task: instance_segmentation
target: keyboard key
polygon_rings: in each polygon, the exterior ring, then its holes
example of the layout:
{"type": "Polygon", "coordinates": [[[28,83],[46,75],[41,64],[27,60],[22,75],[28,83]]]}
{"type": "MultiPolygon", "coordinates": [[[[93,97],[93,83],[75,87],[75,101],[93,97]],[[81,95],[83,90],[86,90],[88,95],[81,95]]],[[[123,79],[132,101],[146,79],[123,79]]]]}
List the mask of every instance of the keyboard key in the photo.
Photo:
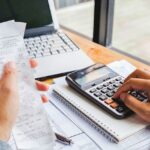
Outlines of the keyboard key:
{"type": "Polygon", "coordinates": [[[98,91],[94,93],[94,96],[98,97],[102,95],[101,92],[98,91]]]}
{"type": "Polygon", "coordinates": [[[67,52],[64,50],[56,50],[59,51],[57,52],[61,54],[67,52]]]}
{"type": "Polygon", "coordinates": [[[124,82],[125,81],[120,81],[120,84],[123,84],[124,82]]]}
{"type": "Polygon", "coordinates": [[[106,94],[108,97],[111,97],[115,94],[111,92],[110,92],[106,94]]]}
{"type": "Polygon", "coordinates": [[[105,103],[109,105],[114,102],[112,99],[109,99],[105,100],[105,103]]]}
{"type": "Polygon", "coordinates": [[[119,87],[120,85],[121,84],[117,82],[113,84],[115,87],[119,87]]]}
{"type": "Polygon", "coordinates": [[[93,93],[97,91],[96,88],[94,88],[90,90],[90,93],[93,93]]]}
{"type": "Polygon", "coordinates": [[[125,110],[123,106],[119,106],[116,110],[120,113],[121,113],[125,110]]]}
{"type": "Polygon", "coordinates": [[[100,85],[96,88],[99,90],[103,88],[103,87],[104,86],[100,85]]]}
{"type": "Polygon", "coordinates": [[[54,34],[39,36],[40,37],[27,38],[24,40],[27,48],[29,49],[28,53],[30,57],[40,57],[40,55],[44,56],[51,55],[56,55],[71,52],[76,51],[77,49],[79,50],[71,41],[65,34],[59,33],[60,34],[55,33],[54,34]],[[33,53],[35,54],[31,54],[31,51],[35,52],[33,53]],[[62,35],[63,39],[63,41],[61,37],[62,35]]]}
{"type": "Polygon", "coordinates": [[[122,79],[123,78],[120,77],[116,78],[116,81],[121,81],[122,79]]]}
{"type": "Polygon", "coordinates": [[[100,91],[103,93],[107,93],[108,92],[107,88],[105,88],[100,91]]]}
{"type": "Polygon", "coordinates": [[[136,98],[141,101],[144,101],[145,99],[145,98],[139,95],[138,94],[136,98]]]}
{"type": "Polygon", "coordinates": [[[108,90],[112,90],[116,88],[112,85],[110,85],[109,87],[108,85],[108,90]]]}
{"type": "Polygon", "coordinates": [[[136,91],[133,91],[129,93],[133,96],[136,97],[138,96],[136,95],[138,95],[136,91]]]}
{"type": "Polygon", "coordinates": [[[140,95],[146,99],[148,98],[147,94],[144,93],[146,92],[142,92],[142,91],[138,93],[140,95]]]}
{"type": "Polygon", "coordinates": [[[109,82],[105,83],[104,82],[103,86],[106,87],[109,85],[109,82]]]}
{"type": "Polygon", "coordinates": [[[112,80],[110,81],[112,84],[116,82],[115,80],[112,80]]]}
{"type": "Polygon", "coordinates": [[[110,106],[114,109],[115,109],[120,105],[115,102],[111,103],[110,106]]]}
{"type": "Polygon", "coordinates": [[[98,98],[103,101],[107,99],[108,98],[104,95],[102,95],[98,98]]]}
{"type": "Polygon", "coordinates": [[[58,52],[56,51],[52,51],[51,54],[54,55],[58,54],[58,52]]]}
{"type": "Polygon", "coordinates": [[[116,93],[118,89],[119,88],[117,88],[112,91],[115,93],[116,93]]]}
{"type": "Polygon", "coordinates": [[[43,53],[43,56],[50,56],[51,55],[50,51],[49,53],[43,53]]]}

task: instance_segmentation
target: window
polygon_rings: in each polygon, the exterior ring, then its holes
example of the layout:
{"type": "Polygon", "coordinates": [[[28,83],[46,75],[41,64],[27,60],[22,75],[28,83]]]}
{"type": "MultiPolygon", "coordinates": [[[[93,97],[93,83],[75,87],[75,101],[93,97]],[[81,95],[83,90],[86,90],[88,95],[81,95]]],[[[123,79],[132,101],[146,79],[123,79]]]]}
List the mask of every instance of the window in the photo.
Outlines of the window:
{"type": "Polygon", "coordinates": [[[80,34],[92,40],[93,38],[93,31],[94,13],[94,0],[55,0],[55,3],[57,11],[57,15],[59,22],[59,23],[61,26],[71,30],[80,34]]]}
{"type": "Polygon", "coordinates": [[[130,54],[146,61],[150,61],[150,0],[115,0],[114,11],[114,24],[113,31],[112,46],[122,51],[130,54]]]}

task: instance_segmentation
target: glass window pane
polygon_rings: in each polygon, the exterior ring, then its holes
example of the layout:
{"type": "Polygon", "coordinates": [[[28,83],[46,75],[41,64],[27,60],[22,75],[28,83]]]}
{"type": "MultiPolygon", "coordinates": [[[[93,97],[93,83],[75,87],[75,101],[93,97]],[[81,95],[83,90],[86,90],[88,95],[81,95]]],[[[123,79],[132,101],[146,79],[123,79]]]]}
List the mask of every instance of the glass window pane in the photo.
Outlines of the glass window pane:
{"type": "Polygon", "coordinates": [[[59,22],[60,25],[72,30],[85,36],[91,39],[92,41],[93,37],[93,33],[94,15],[94,0],[55,0],[55,2],[57,10],[57,14],[59,22]]]}
{"type": "Polygon", "coordinates": [[[115,0],[115,6],[114,21],[113,38],[112,42],[112,46],[118,49],[138,57],[147,61],[150,62],[150,0],[115,0]]]}

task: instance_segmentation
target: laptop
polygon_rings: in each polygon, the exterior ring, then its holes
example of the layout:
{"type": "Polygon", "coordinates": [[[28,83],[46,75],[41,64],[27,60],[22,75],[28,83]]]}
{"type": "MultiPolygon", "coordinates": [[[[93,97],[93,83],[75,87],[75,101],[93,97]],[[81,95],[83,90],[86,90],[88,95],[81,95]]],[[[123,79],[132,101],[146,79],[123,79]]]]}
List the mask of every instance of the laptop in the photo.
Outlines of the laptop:
{"type": "Polygon", "coordinates": [[[38,62],[38,66],[35,72],[35,78],[42,79],[46,77],[52,77],[61,75],[76,70],[86,67],[93,64],[93,61],[75,44],[60,30],[57,19],[53,0],[1,0],[0,5],[0,22],[11,20],[19,21],[27,23],[27,27],[24,38],[26,48],[30,58],[35,58],[38,62]]]}

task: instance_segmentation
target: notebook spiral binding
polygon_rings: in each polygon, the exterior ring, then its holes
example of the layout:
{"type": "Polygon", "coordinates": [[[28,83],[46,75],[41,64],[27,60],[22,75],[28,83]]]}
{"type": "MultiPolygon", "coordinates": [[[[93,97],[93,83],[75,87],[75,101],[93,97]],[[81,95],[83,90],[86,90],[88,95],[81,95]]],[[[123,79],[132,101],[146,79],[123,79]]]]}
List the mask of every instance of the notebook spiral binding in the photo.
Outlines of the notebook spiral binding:
{"type": "MultiPolygon", "coordinates": [[[[101,122],[95,118],[83,108],[81,108],[79,104],[75,103],[74,105],[67,100],[68,99],[70,99],[68,96],[67,99],[63,96],[63,92],[62,94],[61,91],[57,89],[53,89],[53,95],[64,104],[69,108],[75,113],[87,122],[95,129],[109,140],[112,142],[118,143],[118,139],[116,138],[103,128],[105,126],[106,129],[106,125],[101,122]]],[[[117,134],[114,132],[112,131],[110,132],[113,132],[114,135],[115,133],[117,137],[117,134]]]]}

